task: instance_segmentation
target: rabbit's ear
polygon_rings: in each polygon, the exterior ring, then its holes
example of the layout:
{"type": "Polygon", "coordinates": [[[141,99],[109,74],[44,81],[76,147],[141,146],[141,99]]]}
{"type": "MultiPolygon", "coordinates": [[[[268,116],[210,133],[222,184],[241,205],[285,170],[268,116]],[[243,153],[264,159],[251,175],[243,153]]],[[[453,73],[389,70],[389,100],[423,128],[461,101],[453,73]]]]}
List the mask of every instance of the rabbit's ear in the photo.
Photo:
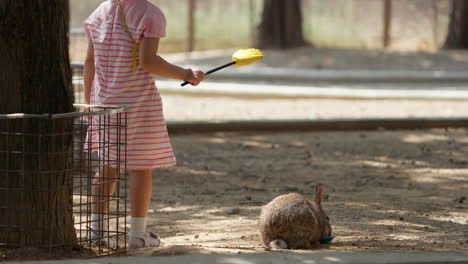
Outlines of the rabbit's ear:
{"type": "Polygon", "coordinates": [[[314,201],[319,205],[321,205],[322,195],[322,189],[323,185],[321,184],[317,184],[315,188],[315,194],[314,201]]]}

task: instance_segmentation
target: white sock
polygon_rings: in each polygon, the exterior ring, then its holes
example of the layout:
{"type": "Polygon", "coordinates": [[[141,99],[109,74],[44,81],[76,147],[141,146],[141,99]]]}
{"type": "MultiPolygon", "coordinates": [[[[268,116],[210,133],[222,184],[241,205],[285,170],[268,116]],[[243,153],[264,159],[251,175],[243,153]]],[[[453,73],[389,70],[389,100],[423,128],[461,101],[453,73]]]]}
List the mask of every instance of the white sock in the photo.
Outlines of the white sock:
{"type": "Polygon", "coordinates": [[[108,231],[108,224],[109,220],[107,219],[103,219],[107,216],[103,213],[91,213],[91,229],[94,231],[99,232],[108,231]]]}
{"type": "Polygon", "coordinates": [[[96,213],[92,213],[91,216],[91,228],[92,230],[97,232],[100,231],[101,227],[100,214],[96,213]]]}
{"type": "Polygon", "coordinates": [[[131,217],[130,224],[131,224],[130,231],[130,237],[143,237],[146,231],[147,223],[147,217],[131,217]]]}

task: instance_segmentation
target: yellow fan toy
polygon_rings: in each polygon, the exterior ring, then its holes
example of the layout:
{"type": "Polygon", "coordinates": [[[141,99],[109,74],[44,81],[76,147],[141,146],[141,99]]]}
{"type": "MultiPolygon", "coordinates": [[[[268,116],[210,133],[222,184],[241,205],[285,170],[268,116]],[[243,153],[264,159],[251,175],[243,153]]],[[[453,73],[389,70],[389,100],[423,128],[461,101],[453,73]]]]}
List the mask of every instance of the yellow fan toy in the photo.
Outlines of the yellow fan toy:
{"type": "MultiPolygon", "coordinates": [[[[263,59],[263,54],[260,50],[256,49],[241,49],[234,53],[232,57],[232,61],[226,64],[219,67],[213,69],[205,73],[205,75],[208,75],[215,72],[233,65],[235,65],[239,67],[244,66],[246,66],[263,59]]],[[[189,82],[185,82],[180,86],[185,86],[190,83],[189,82]]]]}

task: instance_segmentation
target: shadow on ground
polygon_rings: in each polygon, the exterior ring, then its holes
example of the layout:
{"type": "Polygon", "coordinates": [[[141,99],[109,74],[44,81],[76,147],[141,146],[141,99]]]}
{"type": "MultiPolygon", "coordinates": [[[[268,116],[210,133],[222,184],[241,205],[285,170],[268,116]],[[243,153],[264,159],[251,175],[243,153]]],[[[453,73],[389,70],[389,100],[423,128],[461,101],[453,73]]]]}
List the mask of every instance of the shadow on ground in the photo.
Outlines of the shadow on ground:
{"type": "MultiPolygon", "coordinates": [[[[177,135],[172,137],[179,165],[167,170],[157,171],[153,187],[154,192],[149,226],[160,233],[170,244],[188,247],[186,254],[192,253],[195,247],[201,253],[207,252],[236,253],[264,251],[257,228],[257,220],[261,206],[280,194],[298,192],[312,197],[314,184],[320,182],[324,184],[325,201],[324,206],[330,215],[336,238],[330,246],[320,249],[326,251],[371,250],[384,251],[464,251],[467,245],[468,204],[466,200],[468,187],[468,133],[464,130],[392,131],[381,131],[301,133],[226,133],[177,135]]],[[[179,246],[174,254],[185,254],[179,246]]]]}

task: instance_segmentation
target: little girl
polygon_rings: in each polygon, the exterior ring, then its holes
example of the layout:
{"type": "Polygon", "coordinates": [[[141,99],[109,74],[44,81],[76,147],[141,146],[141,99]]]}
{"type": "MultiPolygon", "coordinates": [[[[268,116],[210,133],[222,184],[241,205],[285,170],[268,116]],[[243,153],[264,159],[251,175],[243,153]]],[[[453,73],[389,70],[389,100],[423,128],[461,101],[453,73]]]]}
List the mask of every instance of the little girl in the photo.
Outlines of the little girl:
{"type": "MultiPolygon", "coordinates": [[[[99,6],[85,22],[85,30],[89,39],[84,72],[85,97],[88,104],[97,105],[128,105],[127,136],[127,166],[130,176],[130,194],[131,216],[128,249],[163,246],[157,235],[146,230],[148,212],[152,189],[152,169],[174,166],[176,162],[171,146],[163,114],[161,97],[155,85],[155,75],[189,82],[193,85],[198,85],[206,75],[199,69],[185,69],[169,63],[157,55],[160,38],[165,37],[166,20],[160,9],[145,0],[108,0],[99,6]]],[[[107,165],[99,171],[92,188],[93,202],[91,220],[91,239],[99,239],[106,228],[100,217],[109,210],[109,204],[103,200],[114,192],[115,183],[102,183],[103,174],[107,178],[117,178],[119,171],[112,165],[107,165]]],[[[102,142],[103,138],[97,139],[99,133],[91,132],[87,135],[94,142],[102,142]]],[[[108,246],[115,247],[115,242],[108,239],[108,246]]]]}

